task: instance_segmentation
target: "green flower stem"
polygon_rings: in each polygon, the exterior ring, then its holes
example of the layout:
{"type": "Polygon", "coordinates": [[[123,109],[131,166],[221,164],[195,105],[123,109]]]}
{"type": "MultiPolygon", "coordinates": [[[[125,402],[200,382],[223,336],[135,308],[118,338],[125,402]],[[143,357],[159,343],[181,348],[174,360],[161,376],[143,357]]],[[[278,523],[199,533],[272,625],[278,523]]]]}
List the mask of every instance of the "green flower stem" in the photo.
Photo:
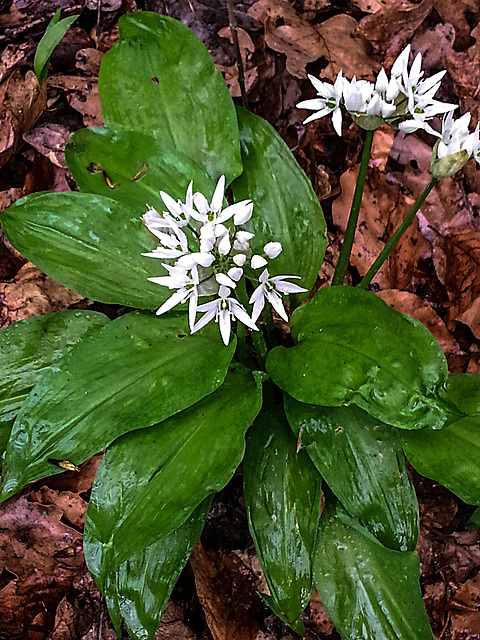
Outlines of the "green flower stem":
{"type": "Polygon", "coordinates": [[[246,339],[246,327],[244,324],[237,320],[236,334],[237,336],[237,354],[239,362],[250,369],[256,369],[256,363],[254,359],[252,354],[250,345],[247,344],[246,339]]]}
{"type": "Polygon", "coordinates": [[[334,276],[332,282],[332,286],[343,284],[344,279],[352,248],[357,224],[366,176],[372,146],[374,130],[368,130],[366,135],[358,177],[344,239],[334,276]]]}
{"type": "Polygon", "coordinates": [[[271,307],[269,304],[265,304],[263,311],[263,317],[266,330],[267,338],[270,349],[277,345],[276,334],[271,307]]]}
{"type": "Polygon", "coordinates": [[[438,181],[438,178],[433,177],[426,187],[421,195],[415,203],[412,208],[370,268],[358,286],[359,288],[366,289],[369,285],[386,260],[412,221],[418,211],[423,204],[433,188],[438,181]]]}
{"type": "MultiPolygon", "coordinates": [[[[265,364],[266,356],[268,351],[262,331],[249,331],[256,351],[257,359],[258,363],[262,370],[265,370],[265,364]]],[[[248,312],[250,310],[250,306],[248,302],[248,298],[244,279],[242,278],[237,284],[235,291],[236,296],[238,300],[248,312]]]]}

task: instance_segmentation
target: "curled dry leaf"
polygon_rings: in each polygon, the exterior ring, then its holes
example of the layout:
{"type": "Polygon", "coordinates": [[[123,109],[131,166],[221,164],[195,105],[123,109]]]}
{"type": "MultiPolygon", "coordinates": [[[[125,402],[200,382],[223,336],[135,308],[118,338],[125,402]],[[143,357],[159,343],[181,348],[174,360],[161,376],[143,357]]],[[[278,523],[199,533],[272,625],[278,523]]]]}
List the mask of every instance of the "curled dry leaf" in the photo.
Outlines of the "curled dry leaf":
{"type": "Polygon", "coordinates": [[[206,620],[214,640],[256,640],[258,631],[258,615],[259,601],[256,592],[256,577],[235,553],[220,550],[219,552],[207,551],[199,541],[194,550],[190,560],[195,579],[197,594],[205,614],[206,620]]]}
{"type": "Polygon", "coordinates": [[[477,575],[464,583],[456,593],[454,597],[449,604],[449,608],[451,612],[452,625],[452,629],[459,639],[467,628],[469,634],[480,634],[480,574],[477,575]]]}
{"type": "Polygon", "coordinates": [[[0,111],[0,167],[4,165],[16,151],[22,140],[22,135],[30,131],[36,121],[46,106],[46,86],[39,84],[34,72],[30,70],[23,76],[20,69],[15,69],[8,79],[0,87],[0,97],[2,104],[0,111]]]}
{"type": "Polygon", "coordinates": [[[2,559],[2,576],[6,581],[0,591],[0,610],[2,614],[2,632],[18,640],[30,637],[26,630],[37,614],[56,605],[70,586],[72,581],[81,571],[83,565],[82,538],[80,533],[62,522],[64,511],[59,506],[31,501],[26,493],[6,502],[0,509],[0,555],[2,559]]]}
{"type": "Polygon", "coordinates": [[[84,48],[76,52],[76,68],[86,73],[87,75],[98,76],[102,59],[104,54],[100,51],[94,48],[84,48]]]}
{"type": "Polygon", "coordinates": [[[48,78],[48,86],[51,87],[59,88],[65,91],[69,104],[83,115],[84,125],[88,127],[102,126],[103,122],[98,87],[98,81],[92,78],[84,78],[77,76],[67,76],[57,75],[48,78]]]}
{"type": "MultiPolygon", "coordinates": [[[[250,36],[244,29],[238,28],[237,30],[239,46],[244,70],[245,88],[247,94],[252,90],[258,77],[258,71],[257,67],[252,66],[252,56],[255,51],[255,46],[250,36]]],[[[218,69],[225,74],[225,80],[232,97],[241,97],[241,92],[238,80],[238,69],[236,63],[231,66],[225,66],[217,64],[218,69]]],[[[230,27],[225,27],[219,30],[218,34],[221,38],[225,38],[232,42],[231,30],[230,27]]]]}
{"type": "Polygon", "coordinates": [[[75,292],[70,290],[51,279],[31,263],[26,263],[19,271],[16,277],[10,282],[0,283],[0,327],[4,327],[19,320],[67,309],[87,299],[75,292]]]}
{"type": "Polygon", "coordinates": [[[431,12],[434,0],[423,0],[419,2],[414,0],[405,0],[401,2],[391,2],[375,13],[364,17],[359,23],[357,32],[363,36],[373,47],[375,53],[379,55],[385,62],[384,66],[390,66],[387,58],[391,59],[390,65],[411,39],[416,30],[424,21],[431,12]]]}
{"type": "MultiPolygon", "coordinates": [[[[414,203],[414,199],[404,194],[398,186],[389,184],[385,175],[371,167],[366,181],[359,218],[359,222],[351,257],[351,264],[358,269],[360,276],[364,276],[414,203]]],[[[403,290],[410,289],[414,281],[418,279],[417,266],[421,257],[430,250],[430,245],[420,233],[416,219],[411,224],[393,252],[374,279],[382,289],[398,288],[403,290]]],[[[340,179],[342,194],[332,203],[332,212],[334,223],[344,234],[358,174],[358,166],[344,173],[340,179]]]]}
{"type": "Polygon", "coordinates": [[[36,126],[31,132],[23,135],[23,139],[38,152],[46,157],[55,165],[62,168],[66,168],[65,155],[65,147],[71,134],[71,130],[67,126],[53,123],[49,123],[36,126]]]}
{"type": "Polygon", "coordinates": [[[476,229],[465,229],[452,229],[445,237],[437,236],[435,240],[433,259],[438,278],[446,288],[450,301],[450,306],[447,313],[446,320],[448,328],[454,329],[456,322],[461,322],[469,327],[476,338],[480,340],[480,231],[476,229]]]}
{"type": "Polygon", "coordinates": [[[480,11],[480,6],[477,0],[455,0],[455,3],[450,0],[434,0],[434,5],[435,9],[444,23],[450,23],[455,28],[455,46],[457,51],[462,51],[469,46],[471,41],[470,34],[473,21],[478,22],[480,11]]]}

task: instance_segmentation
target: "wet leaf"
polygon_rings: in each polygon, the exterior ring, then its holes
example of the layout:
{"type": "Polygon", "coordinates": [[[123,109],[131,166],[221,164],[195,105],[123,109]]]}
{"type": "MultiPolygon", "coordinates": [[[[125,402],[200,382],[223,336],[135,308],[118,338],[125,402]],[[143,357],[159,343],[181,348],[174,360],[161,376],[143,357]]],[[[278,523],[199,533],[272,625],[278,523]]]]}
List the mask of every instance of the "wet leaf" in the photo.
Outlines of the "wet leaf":
{"type": "Polygon", "coordinates": [[[221,74],[216,68],[206,48],[193,32],[179,22],[166,16],[144,12],[125,15],[119,20],[120,40],[103,58],[99,79],[103,113],[106,127],[110,129],[127,129],[155,135],[163,143],[174,147],[204,168],[214,180],[224,173],[227,177],[227,184],[241,172],[241,165],[237,122],[233,103],[221,74]]]}
{"type": "MultiPolygon", "coordinates": [[[[138,552],[183,524],[200,502],[225,486],[242,460],[245,447],[245,433],[260,409],[261,391],[249,370],[238,364],[232,364],[223,384],[200,402],[147,430],[136,431],[114,442],[107,451],[97,473],[90,501],[86,526],[86,554],[89,560],[89,570],[102,588],[107,575],[134,553],[138,552]]],[[[203,380],[204,373],[198,355],[196,359],[203,380]]],[[[186,390],[182,387],[176,390],[184,396],[186,390]]]]}
{"type": "Polygon", "coordinates": [[[446,360],[439,345],[421,323],[392,309],[372,293],[342,285],[320,290],[311,301],[294,312],[291,322],[292,335],[297,344],[294,348],[275,347],[267,356],[267,369],[277,385],[300,402],[329,406],[356,405],[382,421],[402,429],[419,429],[426,425],[439,429],[444,424],[448,411],[459,412],[443,398],[443,386],[447,378],[446,360]]]}
{"type": "MultiPolygon", "coordinates": [[[[135,553],[108,575],[105,582],[104,591],[110,615],[119,634],[122,619],[130,636],[136,640],[151,640],[158,628],[169,597],[202,531],[211,503],[211,498],[207,498],[200,504],[186,521],[177,529],[141,551],[135,553]],[[149,597],[144,597],[147,592],[149,597]]],[[[89,548],[87,545],[87,563],[89,548]]]]}
{"type": "Polygon", "coordinates": [[[54,462],[67,460],[77,466],[127,432],[152,425],[192,405],[222,384],[235,348],[235,340],[226,348],[221,341],[217,326],[209,325],[201,331],[188,337],[185,318],[172,316],[159,318],[152,314],[133,312],[110,323],[82,342],[53,369],[43,376],[34,388],[14,423],[4,465],[2,499],[6,499],[24,485],[36,479],[59,473],[62,469],[54,462]],[[197,366],[191,369],[192,358],[197,366]]]}
{"type": "Polygon", "coordinates": [[[480,375],[470,374],[455,374],[448,377],[447,391],[453,400],[467,416],[456,420],[437,432],[427,427],[414,433],[410,432],[401,434],[408,460],[417,471],[423,475],[438,481],[469,504],[480,504],[480,375]]]}
{"type": "Polygon", "coordinates": [[[323,407],[301,403],[285,395],[285,410],[292,430],[301,439],[301,443],[324,479],[351,516],[355,518],[386,547],[403,551],[415,549],[418,536],[418,506],[414,489],[406,469],[401,441],[394,429],[382,423],[357,407],[323,407]]]}
{"type": "Polygon", "coordinates": [[[282,406],[267,405],[258,416],[248,437],[244,466],[244,492],[250,529],[255,545],[270,591],[270,596],[261,595],[280,619],[287,623],[298,633],[304,634],[303,624],[299,618],[309,601],[313,590],[312,567],[312,556],[317,533],[321,496],[321,478],[304,449],[297,452],[297,443],[289,427],[282,406]]]}
{"type": "Polygon", "coordinates": [[[143,212],[133,213],[128,207],[103,196],[79,193],[56,193],[44,192],[22,198],[1,215],[2,226],[6,236],[19,251],[46,273],[59,282],[83,295],[105,303],[118,304],[140,308],[156,308],[171,295],[167,289],[151,282],[146,278],[166,273],[162,267],[150,258],[142,257],[141,253],[153,250],[159,244],[149,233],[140,218],[143,212]]]}
{"type": "Polygon", "coordinates": [[[80,190],[101,195],[116,200],[142,215],[147,210],[147,204],[161,211],[165,209],[165,204],[159,195],[162,189],[175,199],[185,200],[185,194],[190,181],[194,181],[194,191],[201,191],[209,200],[216,185],[202,168],[197,165],[181,152],[148,135],[134,131],[112,131],[98,128],[80,130],[73,135],[66,151],[67,162],[80,190]]]}
{"type": "Polygon", "coordinates": [[[375,640],[381,638],[387,640],[421,640],[434,639],[422,599],[419,583],[420,567],[418,558],[414,552],[401,552],[385,548],[369,533],[364,529],[338,505],[326,507],[321,517],[314,568],[316,585],[328,613],[342,637],[350,639],[375,640]]]}
{"type": "Polygon", "coordinates": [[[94,333],[108,322],[108,318],[102,314],[94,312],[72,310],[19,321],[0,331],[0,369],[2,373],[0,384],[0,452],[3,452],[10,434],[11,427],[22,404],[43,373],[49,369],[62,357],[78,344],[83,339],[94,333]]]}

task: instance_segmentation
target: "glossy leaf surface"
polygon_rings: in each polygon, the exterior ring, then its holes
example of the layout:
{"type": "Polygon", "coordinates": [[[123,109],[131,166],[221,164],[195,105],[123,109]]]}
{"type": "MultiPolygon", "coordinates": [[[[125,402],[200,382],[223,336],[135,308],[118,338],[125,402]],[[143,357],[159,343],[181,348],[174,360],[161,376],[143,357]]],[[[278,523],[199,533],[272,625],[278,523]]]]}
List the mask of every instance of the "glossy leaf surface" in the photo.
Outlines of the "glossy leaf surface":
{"type": "Polygon", "coordinates": [[[120,39],[104,56],[99,75],[99,87],[105,126],[110,129],[126,129],[155,135],[161,144],[176,148],[206,170],[216,180],[222,174],[227,175],[227,184],[242,171],[241,164],[237,122],[234,105],[222,76],[215,66],[206,48],[196,35],[183,24],[169,17],[147,12],[126,14],[119,19],[120,39]]]}
{"type": "Polygon", "coordinates": [[[161,538],[148,547],[134,554],[111,573],[107,577],[103,592],[108,606],[110,615],[120,637],[121,634],[121,622],[123,621],[129,634],[135,640],[151,640],[160,625],[162,615],[173,588],[191,553],[201,533],[213,498],[207,498],[195,510],[183,525],[168,535],[161,538]]]}
{"type": "Polygon", "coordinates": [[[392,309],[371,292],[345,286],[321,289],[311,301],[294,312],[291,323],[293,339],[298,343],[294,348],[277,347],[270,352],[267,361],[267,369],[275,383],[290,395],[301,402],[326,406],[357,405],[385,423],[404,429],[418,429],[426,425],[439,429],[445,423],[448,411],[456,409],[447,405],[443,388],[447,378],[447,364],[439,344],[421,323],[392,309]]]}
{"type": "Polygon", "coordinates": [[[321,478],[305,451],[296,452],[296,441],[289,427],[282,407],[269,404],[262,410],[249,433],[244,464],[244,492],[250,531],[272,596],[265,599],[277,616],[299,633],[305,633],[299,617],[309,602],[313,590],[312,559],[320,512],[321,490],[321,478]]]}
{"type": "Polygon", "coordinates": [[[285,409],[292,431],[301,439],[301,443],[324,479],[346,509],[384,545],[395,550],[415,550],[418,536],[418,506],[415,492],[407,471],[401,441],[395,429],[382,423],[357,407],[324,407],[301,403],[285,395],[285,409]]]}
{"type": "Polygon", "coordinates": [[[327,612],[344,640],[434,640],[423,602],[419,584],[420,570],[419,560],[415,552],[401,552],[385,548],[369,533],[365,530],[338,505],[335,507],[327,507],[321,517],[314,568],[316,586],[327,612]]]}
{"type": "Polygon", "coordinates": [[[457,374],[449,376],[447,388],[449,395],[460,409],[467,415],[445,426],[439,431],[427,428],[411,433],[402,432],[401,436],[408,460],[418,472],[441,483],[468,504],[480,504],[480,375],[457,374]]]}
{"type": "MultiPolygon", "coordinates": [[[[233,475],[243,456],[245,447],[245,433],[258,412],[261,404],[261,389],[249,370],[238,364],[232,364],[222,386],[192,407],[147,430],[136,431],[118,440],[108,449],[96,475],[87,515],[86,534],[90,570],[100,585],[104,583],[106,575],[130,556],[183,524],[200,502],[222,488],[233,475]]],[[[204,375],[204,367],[195,359],[199,371],[204,375]]]]}
{"type": "Polygon", "coordinates": [[[167,147],[163,141],[136,131],[110,131],[106,129],[97,128],[79,130],[73,134],[66,149],[66,160],[80,190],[105,196],[118,201],[131,208],[131,213],[144,214],[148,205],[161,211],[166,209],[160,194],[161,189],[176,199],[185,200],[185,194],[190,181],[194,180],[194,190],[202,192],[210,200],[215,184],[205,171],[186,156],[172,147],[167,147]]]}
{"type": "Polygon", "coordinates": [[[167,274],[158,261],[142,256],[142,252],[152,251],[158,244],[139,218],[143,212],[134,213],[127,207],[109,198],[91,194],[46,192],[31,195],[18,201],[6,210],[0,217],[3,229],[10,242],[28,259],[55,280],[87,297],[106,303],[119,304],[140,308],[156,308],[171,295],[169,290],[147,280],[151,276],[158,276],[167,274]]]}
{"type": "Polygon", "coordinates": [[[134,312],[118,318],[82,342],[39,381],[24,404],[14,424],[5,460],[2,500],[6,498],[27,483],[63,471],[55,462],[67,460],[76,466],[103,449],[114,440],[129,431],[150,426],[190,406],[219,387],[223,381],[235,349],[235,339],[227,348],[223,345],[216,325],[211,324],[191,336],[186,335],[187,327],[184,317],[157,317],[151,313],[134,312]]]}
{"type": "MultiPolygon", "coordinates": [[[[232,185],[236,200],[250,198],[254,204],[254,214],[249,222],[250,228],[256,235],[251,244],[253,251],[262,255],[264,245],[271,241],[281,241],[283,252],[268,265],[271,275],[299,275],[302,279],[293,281],[310,291],[314,283],[324,256],[327,243],[325,222],[320,204],[311,184],[298,164],[288,147],[275,130],[266,121],[242,108],[237,107],[244,172],[232,185]]],[[[302,299],[308,294],[296,294],[302,299]]]]}
{"type": "Polygon", "coordinates": [[[108,317],[98,312],[72,310],[21,320],[0,331],[0,455],[4,450],[10,434],[11,427],[22,404],[43,373],[79,343],[83,339],[94,333],[109,321],[108,317]]]}

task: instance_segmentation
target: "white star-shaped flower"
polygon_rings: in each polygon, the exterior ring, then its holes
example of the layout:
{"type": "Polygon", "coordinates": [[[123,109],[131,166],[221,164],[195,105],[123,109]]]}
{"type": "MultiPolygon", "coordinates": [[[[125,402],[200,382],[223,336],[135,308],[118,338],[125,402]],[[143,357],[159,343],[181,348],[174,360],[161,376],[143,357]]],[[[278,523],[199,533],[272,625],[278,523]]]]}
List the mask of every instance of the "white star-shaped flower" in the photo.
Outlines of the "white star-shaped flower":
{"type": "Polygon", "coordinates": [[[301,278],[298,276],[287,276],[289,275],[271,277],[267,269],[262,272],[259,278],[260,283],[253,293],[249,301],[253,306],[252,319],[255,323],[262,311],[265,304],[265,299],[269,302],[281,318],[288,322],[288,317],[283,304],[280,294],[307,292],[307,290],[293,283],[286,282],[286,278],[301,278]]]}

